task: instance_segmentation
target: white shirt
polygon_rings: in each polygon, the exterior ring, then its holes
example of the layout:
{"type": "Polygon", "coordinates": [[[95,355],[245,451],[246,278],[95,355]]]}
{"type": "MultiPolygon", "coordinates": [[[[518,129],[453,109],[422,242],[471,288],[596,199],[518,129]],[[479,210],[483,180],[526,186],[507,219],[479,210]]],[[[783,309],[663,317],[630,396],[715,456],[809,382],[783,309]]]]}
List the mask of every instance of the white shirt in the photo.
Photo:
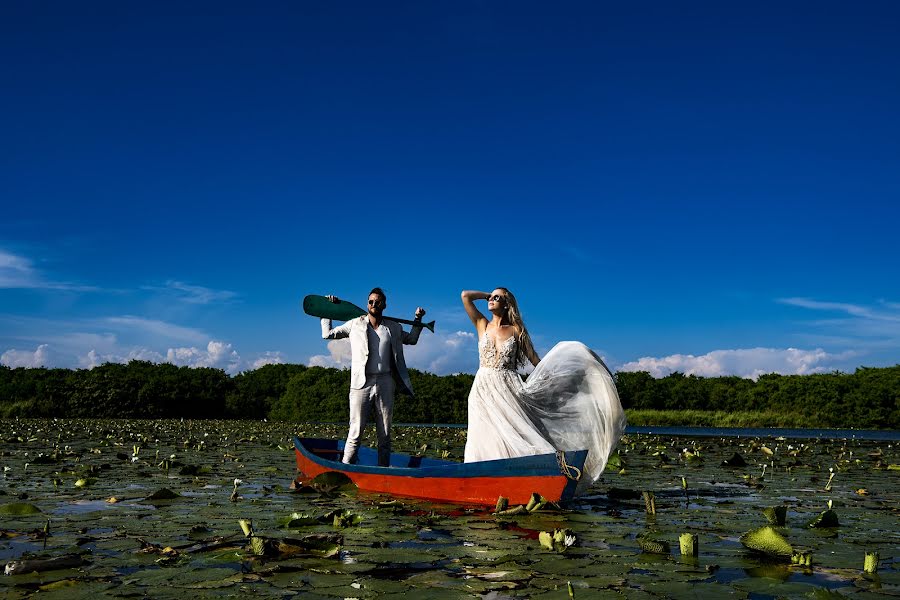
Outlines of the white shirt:
{"type": "Polygon", "coordinates": [[[391,335],[389,330],[383,322],[376,327],[367,326],[368,349],[368,358],[366,363],[365,372],[368,375],[386,374],[391,372],[391,362],[392,358],[391,341],[391,335]]]}

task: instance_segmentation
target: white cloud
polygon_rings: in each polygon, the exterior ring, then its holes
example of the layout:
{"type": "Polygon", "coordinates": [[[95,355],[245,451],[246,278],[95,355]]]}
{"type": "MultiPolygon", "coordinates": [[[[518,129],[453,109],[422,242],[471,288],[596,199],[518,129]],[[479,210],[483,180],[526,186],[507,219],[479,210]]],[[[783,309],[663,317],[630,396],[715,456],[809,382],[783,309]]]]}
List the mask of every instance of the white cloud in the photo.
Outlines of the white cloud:
{"type": "Polygon", "coordinates": [[[826,302],[805,298],[794,297],[778,299],[779,303],[814,311],[817,316],[826,317],[798,321],[805,330],[796,336],[804,344],[826,345],[831,347],[852,349],[852,355],[887,364],[893,364],[900,349],[900,305],[883,300],[867,305],[838,302],[826,302]]]}
{"type": "Polygon", "coordinates": [[[142,286],[142,289],[153,291],[162,292],[168,295],[173,295],[182,301],[189,304],[209,304],[217,302],[224,303],[239,297],[237,293],[229,290],[218,290],[202,286],[194,285],[179,281],[171,280],[166,282],[164,287],[154,286],[142,286]]]}
{"type": "Polygon", "coordinates": [[[96,291],[99,288],[49,280],[33,266],[33,261],[25,257],[13,254],[0,249],[0,289],[43,289],[73,291],[96,291]]]}
{"type": "Polygon", "coordinates": [[[329,340],[327,346],[329,353],[328,355],[315,355],[310,357],[308,361],[309,366],[331,367],[342,368],[349,368],[351,363],[351,349],[349,339],[329,340]]]}
{"type": "Polygon", "coordinates": [[[142,334],[150,334],[172,340],[193,343],[200,343],[210,338],[207,334],[197,329],[185,327],[162,321],[127,315],[115,317],[108,317],[102,321],[104,325],[122,330],[132,330],[142,334]]]}
{"type": "Polygon", "coordinates": [[[263,366],[271,364],[283,364],[286,362],[281,352],[277,352],[267,351],[255,359],[250,365],[250,370],[255,370],[263,366]]]}
{"type": "Polygon", "coordinates": [[[700,356],[677,354],[664,357],[643,357],[637,360],[623,364],[616,370],[623,371],[646,371],[655,377],[663,377],[676,371],[689,375],[712,377],[731,375],[755,379],[765,373],[794,374],[806,374],[828,372],[836,369],[839,362],[851,357],[851,353],[832,354],[821,349],[807,350],[792,348],[783,349],[767,348],[752,348],[748,349],[716,350],[700,356]]]}
{"type": "MultiPolygon", "coordinates": [[[[437,333],[433,334],[429,331],[423,330],[416,345],[404,345],[404,356],[408,367],[441,375],[463,372],[474,372],[478,366],[477,347],[474,334],[470,332],[458,331],[448,334],[437,333]]],[[[327,345],[329,353],[311,356],[307,362],[311,366],[349,368],[351,364],[351,347],[348,339],[330,340],[327,345]]]]}
{"type": "Polygon", "coordinates": [[[458,331],[448,334],[437,333],[433,334],[428,331],[423,331],[417,344],[413,346],[405,346],[405,352],[406,362],[409,367],[441,375],[463,372],[475,372],[478,367],[478,350],[474,333],[467,331],[458,331]]]}
{"type": "Polygon", "coordinates": [[[206,351],[193,347],[168,348],[166,356],[166,361],[180,366],[221,368],[230,374],[235,374],[241,371],[241,362],[240,355],[233,349],[232,345],[221,341],[212,340],[207,344],[206,351]]]}
{"type": "MultiPolygon", "coordinates": [[[[856,304],[836,302],[826,302],[797,297],[778,299],[780,303],[814,310],[834,312],[843,312],[857,318],[884,321],[900,322],[900,314],[881,311],[871,307],[856,304]]],[[[881,302],[881,308],[890,311],[898,311],[897,305],[887,302],[881,302]]]]}
{"type": "Polygon", "coordinates": [[[134,348],[129,350],[126,354],[114,353],[99,353],[94,348],[78,359],[79,367],[84,368],[91,369],[106,363],[127,363],[132,360],[147,361],[155,363],[159,363],[164,362],[164,357],[158,352],[145,348],[134,348]]]}
{"type": "Polygon", "coordinates": [[[23,257],[19,256],[0,250],[0,288],[28,288],[39,287],[40,278],[32,266],[31,261],[23,257]]]}
{"type": "Polygon", "coordinates": [[[0,364],[4,365],[11,368],[23,367],[28,368],[49,367],[53,366],[51,359],[49,346],[46,344],[42,344],[34,351],[11,349],[0,355],[0,364]]]}

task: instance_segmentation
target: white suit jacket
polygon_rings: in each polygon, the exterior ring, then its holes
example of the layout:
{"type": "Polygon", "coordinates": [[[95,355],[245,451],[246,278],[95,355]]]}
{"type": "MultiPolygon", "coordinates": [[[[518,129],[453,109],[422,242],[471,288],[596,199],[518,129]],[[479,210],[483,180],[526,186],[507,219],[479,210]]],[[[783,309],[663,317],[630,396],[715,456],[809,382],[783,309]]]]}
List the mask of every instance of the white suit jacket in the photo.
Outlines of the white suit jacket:
{"type": "MultiPolygon", "coordinates": [[[[321,319],[322,335],[323,339],[333,339],[350,338],[352,359],[351,366],[351,389],[360,389],[364,387],[366,379],[365,369],[369,354],[367,330],[368,324],[368,315],[363,315],[333,329],[331,319],[321,319]]],[[[382,322],[390,332],[393,358],[392,367],[393,374],[401,393],[412,395],[412,387],[404,357],[402,344],[415,345],[417,342],[423,326],[413,326],[410,332],[405,332],[400,324],[385,318],[382,322]]]]}

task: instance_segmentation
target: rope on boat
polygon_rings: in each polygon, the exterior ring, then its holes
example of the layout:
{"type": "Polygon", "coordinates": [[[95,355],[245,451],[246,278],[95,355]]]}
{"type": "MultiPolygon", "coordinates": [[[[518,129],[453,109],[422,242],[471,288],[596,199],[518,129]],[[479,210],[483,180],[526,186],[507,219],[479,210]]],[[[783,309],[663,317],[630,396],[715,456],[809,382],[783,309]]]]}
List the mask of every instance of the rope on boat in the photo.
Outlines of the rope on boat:
{"type": "Polygon", "coordinates": [[[556,454],[557,460],[561,473],[569,479],[576,481],[580,480],[582,476],[582,471],[576,467],[568,464],[565,458],[565,451],[556,450],[556,454]]]}

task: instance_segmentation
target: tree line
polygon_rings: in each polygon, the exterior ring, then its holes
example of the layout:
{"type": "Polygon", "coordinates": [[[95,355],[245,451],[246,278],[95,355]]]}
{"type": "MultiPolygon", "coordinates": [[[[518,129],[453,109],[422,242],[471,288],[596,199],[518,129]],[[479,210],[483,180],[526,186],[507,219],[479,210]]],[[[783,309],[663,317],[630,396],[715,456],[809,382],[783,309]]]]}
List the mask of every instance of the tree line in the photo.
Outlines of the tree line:
{"type": "MultiPolygon", "coordinates": [[[[290,364],[269,365],[231,377],[220,369],[183,367],[134,360],[127,364],[108,363],[92,369],[0,368],[0,417],[193,418],[264,418],[289,421],[343,421],[347,419],[348,370],[290,364]]],[[[802,375],[762,375],[756,381],[737,377],[700,377],[675,373],[658,379],[645,372],[618,372],[615,377],[621,401],[626,409],[673,410],[761,411],[804,415],[809,427],[840,427],[900,429],[900,365],[886,368],[859,368],[855,372],[802,375]]],[[[412,369],[410,373],[416,397],[397,396],[394,423],[465,423],[467,419],[467,398],[474,376],[467,374],[440,376],[412,369]]]]}

